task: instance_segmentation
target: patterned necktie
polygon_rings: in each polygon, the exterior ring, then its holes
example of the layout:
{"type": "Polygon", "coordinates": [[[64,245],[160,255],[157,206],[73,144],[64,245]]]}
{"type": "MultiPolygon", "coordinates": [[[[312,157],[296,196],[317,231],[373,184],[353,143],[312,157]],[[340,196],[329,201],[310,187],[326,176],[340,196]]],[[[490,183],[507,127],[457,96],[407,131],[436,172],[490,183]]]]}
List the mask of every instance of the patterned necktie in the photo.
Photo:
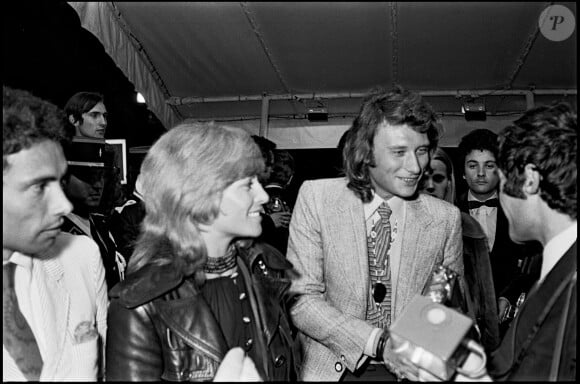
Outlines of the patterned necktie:
{"type": "Polygon", "coordinates": [[[380,218],[374,225],[368,238],[368,244],[369,270],[371,287],[369,304],[367,310],[367,319],[375,326],[385,329],[390,326],[391,318],[391,272],[390,267],[389,252],[391,244],[391,231],[390,220],[391,210],[385,201],[379,206],[378,211],[380,218]]]}
{"type": "Polygon", "coordinates": [[[43,363],[37,343],[30,327],[19,308],[14,286],[14,276],[16,264],[10,262],[3,267],[3,344],[4,346],[18,366],[23,375],[30,381],[39,381],[43,363]]]}

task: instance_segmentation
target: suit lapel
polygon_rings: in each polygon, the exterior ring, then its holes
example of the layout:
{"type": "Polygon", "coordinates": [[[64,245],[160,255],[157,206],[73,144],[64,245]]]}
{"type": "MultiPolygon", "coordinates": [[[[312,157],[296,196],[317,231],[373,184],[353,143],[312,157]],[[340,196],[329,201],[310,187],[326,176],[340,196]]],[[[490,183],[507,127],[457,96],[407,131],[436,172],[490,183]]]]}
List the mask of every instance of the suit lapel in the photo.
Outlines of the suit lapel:
{"type": "Polygon", "coordinates": [[[433,268],[435,262],[435,258],[431,257],[432,249],[431,239],[429,235],[428,226],[432,223],[433,219],[426,208],[423,200],[419,196],[417,199],[405,202],[405,220],[397,278],[394,284],[394,295],[395,298],[393,316],[396,318],[409,301],[412,299],[416,292],[421,290],[433,268]]]}
{"type": "Polygon", "coordinates": [[[509,225],[507,219],[503,210],[498,203],[496,221],[496,228],[494,244],[493,248],[490,252],[494,254],[501,251],[505,249],[506,244],[509,240],[509,225]]]}
{"type": "Polygon", "coordinates": [[[494,375],[501,376],[507,375],[512,370],[520,355],[527,347],[540,328],[547,314],[551,311],[558,311],[562,308],[554,309],[555,300],[565,294],[565,289],[571,280],[571,273],[577,270],[577,248],[575,242],[558,262],[539,287],[531,291],[528,298],[523,304],[505,336],[499,348],[494,351],[492,355],[493,361],[492,366],[494,375]]]}
{"type": "MultiPolygon", "coordinates": [[[[335,258],[339,264],[344,276],[346,284],[355,292],[358,292],[356,296],[366,299],[369,284],[366,234],[363,205],[361,201],[349,190],[345,187],[341,192],[333,196],[327,197],[332,201],[328,201],[326,206],[330,206],[328,220],[324,220],[323,223],[328,223],[327,231],[330,235],[330,239],[327,243],[331,245],[333,254],[339,256],[335,258]],[[349,255],[349,257],[341,257],[338,255],[349,255]]],[[[362,303],[366,305],[366,300],[362,303]]]]}

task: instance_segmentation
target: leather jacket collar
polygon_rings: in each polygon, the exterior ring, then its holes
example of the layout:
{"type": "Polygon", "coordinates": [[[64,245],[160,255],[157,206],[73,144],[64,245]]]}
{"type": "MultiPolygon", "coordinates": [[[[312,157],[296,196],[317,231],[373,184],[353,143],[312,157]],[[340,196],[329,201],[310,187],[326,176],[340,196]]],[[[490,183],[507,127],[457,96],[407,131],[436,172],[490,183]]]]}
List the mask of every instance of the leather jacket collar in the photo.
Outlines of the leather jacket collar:
{"type": "MultiPolygon", "coordinates": [[[[174,263],[163,265],[150,264],[127,276],[125,280],[114,287],[109,293],[110,298],[118,297],[123,305],[128,308],[133,308],[139,306],[163,295],[181,284],[186,277],[180,268],[175,268],[174,263]]],[[[264,270],[268,268],[281,273],[292,268],[292,264],[273,247],[265,243],[254,243],[247,247],[237,247],[238,254],[250,271],[256,270],[256,268],[264,270]]],[[[284,280],[268,280],[264,281],[275,297],[281,297],[290,285],[284,280]]],[[[171,246],[167,243],[159,245],[158,253],[162,256],[168,256],[173,253],[171,246]]]]}

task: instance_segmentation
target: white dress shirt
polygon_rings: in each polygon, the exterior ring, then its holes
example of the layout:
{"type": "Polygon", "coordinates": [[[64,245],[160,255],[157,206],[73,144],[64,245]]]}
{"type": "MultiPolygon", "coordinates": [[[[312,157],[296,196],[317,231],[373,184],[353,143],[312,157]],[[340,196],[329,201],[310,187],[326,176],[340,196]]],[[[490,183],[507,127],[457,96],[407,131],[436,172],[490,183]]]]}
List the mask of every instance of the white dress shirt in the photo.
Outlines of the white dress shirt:
{"type": "Polygon", "coordinates": [[[571,226],[548,241],[545,246],[543,252],[542,264],[540,276],[538,280],[538,285],[542,283],[547,275],[553,268],[561,258],[576,241],[577,239],[577,220],[571,226]]]}
{"type": "MultiPolygon", "coordinates": [[[[478,208],[469,210],[470,215],[477,220],[480,224],[486,235],[488,242],[490,253],[493,248],[495,240],[497,221],[497,217],[498,207],[489,207],[484,205],[478,208]]],[[[480,201],[472,193],[470,189],[468,192],[468,201],[480,201]]],[[[493,192],[495,193],[487,200],[494,198],[498,198],[497,192],[493,192]]]]}
{"type": "MultiPolygon", "coordinates": [[[[106,320],[108,306],[107,289],[104,278],[104,270],[97,245],[87,237],[61,233],[50,250],[42,256],[32,257],[14,251],[9,261],[15,264],[14,287],[20,310],[27,321],[36,339],[43,362],[40,381],[93,381],[97,379],[99,358],[103,358],[107,327],[106,320]],[[99,336],[103,344],[99,351],[99,336]]],[[[8,351],[3,345],[3,381],[22,381],[26,380],[8,351]]]]}

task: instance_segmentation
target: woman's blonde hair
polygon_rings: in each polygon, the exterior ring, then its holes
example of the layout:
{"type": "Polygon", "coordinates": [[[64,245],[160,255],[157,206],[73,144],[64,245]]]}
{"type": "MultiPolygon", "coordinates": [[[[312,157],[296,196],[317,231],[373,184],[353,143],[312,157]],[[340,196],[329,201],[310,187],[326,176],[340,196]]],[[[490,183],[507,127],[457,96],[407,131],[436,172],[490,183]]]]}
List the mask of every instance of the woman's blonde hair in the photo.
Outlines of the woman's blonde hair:
{"type": "Polygon", "coordinates": [[[449,181],[444,198],[444,200],[452,204],[456,204],[456,192],[454,172],[453,163],[451,159],[447,153],[441,148],[437,147],[434,152],[432,156],[432,160],[439,160],[443,162],[446,167],[447,177],[449,181]]]}
{"type": "Polygon", "coordinates": [[[129,272],[137,270],[148,264],[157,264],[180,263],[180,267],[190,273],[205,263],[207,256],[206,247],[200,235],[199,224],[211,224],[218,214],[223,191],[230,184],[245,177],[254,176],[263,171],[264,163],[260,150],[248,133],[241,129],[219,125],[213,122],[204,123],[182,123],[166,133],[152,146],[143,162],[140,170],[146,213],[136,245],[128,266],[129,272]],[[169,243],[172,252],[159,252],[160,243],[169,243]]]}

